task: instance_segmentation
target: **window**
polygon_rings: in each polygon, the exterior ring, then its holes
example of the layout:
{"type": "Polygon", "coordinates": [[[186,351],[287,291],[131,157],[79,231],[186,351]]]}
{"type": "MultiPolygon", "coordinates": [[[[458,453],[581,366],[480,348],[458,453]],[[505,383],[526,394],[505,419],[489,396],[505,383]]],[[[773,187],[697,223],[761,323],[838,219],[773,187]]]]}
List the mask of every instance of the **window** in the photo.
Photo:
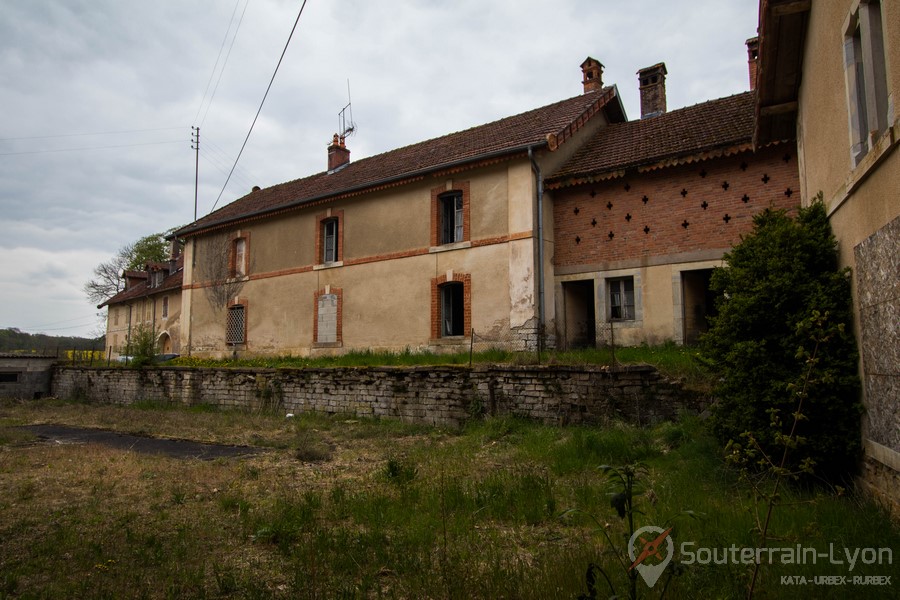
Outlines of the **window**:
{"type": "Polygon", "coordinates": [[[444,245],[470,242],[470,183],[466,181],[448,181],[443,185],[431,189],[431,247],[437,251],[444,245]]]}
{"type": "Polygon", "coordinates": [[[119,323],[119,314],[120,312],[118,308],[115,308],[111,309],[113,313],[113,325],[118,327],[119,323]]]}
{"type": "Polygon", "coordinates": [[[247,275],[247,237],[238,237],[233,241],[232,254],[232,266],[231,273],[232,277],[243,277],[247,275]]]}
{"type": "Polygon", "coordinates": [[[19,372],[0,372],[0,383],[18,383],[19,379],[19,372]]]}
{"type": "Polygon", "coordinates": [[[150,276],[150,288],[156,288],[161,285],[164,278],[164,273],[161,271],[153,271],[150,276]]]}
{"type": "Polygon", "coordinates": [[[463,199],[461,191],[444,194],[439,197],[440,207],[440,244],[446,244],[464,241],[464,224],[463,199]]]}
{"type": "Polygon", "coordinates": [[[322,222],[322,246],[323,250],[322,263],[328,263],[338,262],[338,242],[339,224],[336,218],[326,220],[322,222]]]}
{"type": "Polygon", "coordinates": [[[168,318],[169,301],[169,297],[167,296],[162,298],[162,305],[161,314],[162,318],[168,318]]]}
{"type": "Polygon", "coordinates": [[[609,314],[610,320],[616,321],[631,320],[635,320],[635,311],[634,284],[633,277],[625,277],[627,278],[612,279],[608,280],[609,300],[609,314]]]}
{"type": "Polygon", "coordinates": [[[848,98],[848,107],[851,153],[854,166],[858,164],[872,148],[873,142],[888,128],[888,100],[884,43],[880,0],[861,0],[857,11],[850,15],[845,32],[844,47],[845,75],[848,98]]]}
{"type": "Polygon", "coordinates": [[[245,343],[246,319],[246,315],[245,306],[241,304],[236,304],[228,308],[226,327],[226,343],[232,345],[245,343]]]}
{"type": "Polygon", "coordinates": [[[440,308],[441,312],[440,323],[440,337],[457,336],[461,336],[465,335],[464,284],[460,282],[452,282],[440,286],[440,308]]]}

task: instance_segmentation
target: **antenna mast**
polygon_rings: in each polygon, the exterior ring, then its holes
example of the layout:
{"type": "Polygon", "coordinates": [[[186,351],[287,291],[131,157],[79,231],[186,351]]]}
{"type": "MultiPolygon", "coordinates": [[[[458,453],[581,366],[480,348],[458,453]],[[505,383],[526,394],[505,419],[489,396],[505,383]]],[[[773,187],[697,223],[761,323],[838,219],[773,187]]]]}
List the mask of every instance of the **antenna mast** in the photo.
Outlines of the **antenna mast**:
{"type": "Polygon", "coordinates": [[[342,110],[338,114],[338,123],[339,137],[342,140],[355,132],[356,126],[352,114],[352,104],[350,94],[350,83],[348,78],[347,82],[348,96],[348,102],[342,110]]]}

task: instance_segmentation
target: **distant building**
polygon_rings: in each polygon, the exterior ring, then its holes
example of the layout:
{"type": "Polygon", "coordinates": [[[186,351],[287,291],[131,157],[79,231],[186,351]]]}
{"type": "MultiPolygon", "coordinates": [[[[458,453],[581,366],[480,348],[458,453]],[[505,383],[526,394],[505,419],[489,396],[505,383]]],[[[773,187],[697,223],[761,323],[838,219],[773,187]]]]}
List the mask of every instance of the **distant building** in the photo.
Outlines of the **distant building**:
{"type": "Polygon", "coordinates": [[[138,328],[149,328],[156,338],[159,353],[181,353],[181,324],[183,269],[183,257],[178,250],[178,245],[173,243],[173,257],[169,261],[147,263],[143,271],[128,271],[124,273],[125,289],[108,300],[100,304],[98,308],[108,307],[106,334],[107,356],[115,359],[125,354],[134,333],[138,328]]]}
{"type": "Polygon", "coordinates": [[[797,2],[786,0],[764,0],[761,4],[756,145],[797,133],[798,140],[802,196],[806,202],[821,192],[839,248],[840,264],[852,268],[855,330],[859,346],[865,410],[862,423],[865,458],[864,484],[900,515],[900,269],[900,121],[896,108],[900,95],[900,2],[871,0],[834,0],[827,2],[797,2]]]}

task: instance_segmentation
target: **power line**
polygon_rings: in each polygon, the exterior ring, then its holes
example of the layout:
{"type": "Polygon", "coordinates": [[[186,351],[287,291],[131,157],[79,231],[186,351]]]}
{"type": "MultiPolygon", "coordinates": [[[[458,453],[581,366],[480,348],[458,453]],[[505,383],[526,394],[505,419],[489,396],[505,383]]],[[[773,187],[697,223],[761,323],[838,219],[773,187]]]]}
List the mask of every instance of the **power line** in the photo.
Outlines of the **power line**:
{"type": "Polygon", "coordinates": [[[210,85],[215,74],[226,42],[238,7],[240,3],[240,0],[236,0],[229,24],[224,35],[214,66],[211,72],[202,98],[196,114],[193,121],[196,122],[203,107],[210,85]]]}
{"type": "Polygon", "coordinates": [[[73,133],[49,135],[0,138],[0,141],[19,141],[26,140],[49,139],[73,137],[81,137],[107,135],[129,134],[134,133],[141,133],[173,130],[178,129],[182,129],[182,127],[168,127],[164,128],[141,129],[131,130],[125,130],[98,132],[73,133]]]}
{"type": "Polygon", "coordinates": [[[32,151],[10,152],[0,153],[0,156],[31,155],[38,154],[68,152],[123,148],[132,147],[169,144],[183,143],[183,140],[174,140],[170,141],[150,142],[133,144],[113,145],[86,147],[40,150],[32,151]]]}
{"type": "Polygon", "coordinates": [[[242,23],[249,1],[247,0],[242,11],[241,16],[237,25],[224,61],[211,96],[208,103],[200,125],[202,126],[205,121],[223,75],[240,27],[242,23]]]}
{"type": "Polygon", "coordinates": [[[251,124],[250,128],[232,167],[228,177],[213,206],[210,212],[214,210],[226,188],[233,172],[244,150],[267,97],[289,45],[304,10],[307,0],[303,0],[303,2],[284,48],[279,59],[256,114],[251,124]]]}

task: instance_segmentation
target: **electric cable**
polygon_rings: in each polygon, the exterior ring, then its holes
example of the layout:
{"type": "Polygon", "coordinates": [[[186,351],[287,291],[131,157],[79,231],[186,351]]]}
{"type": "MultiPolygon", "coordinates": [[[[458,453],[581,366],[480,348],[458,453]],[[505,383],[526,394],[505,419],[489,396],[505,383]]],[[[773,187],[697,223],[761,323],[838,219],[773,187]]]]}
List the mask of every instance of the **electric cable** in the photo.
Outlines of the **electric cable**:
{"type": "Polygon", "coordinates": [[[307,1],[303,1],[287,41],[276,66],[256,114],[252,122],[249,130],[222,189],[219,194],[210,212],[214,210],[226,188],[233,172],[246,146],[253,129],[265,102],[290,43],[294,33],[298,25],[307,1]]]}

